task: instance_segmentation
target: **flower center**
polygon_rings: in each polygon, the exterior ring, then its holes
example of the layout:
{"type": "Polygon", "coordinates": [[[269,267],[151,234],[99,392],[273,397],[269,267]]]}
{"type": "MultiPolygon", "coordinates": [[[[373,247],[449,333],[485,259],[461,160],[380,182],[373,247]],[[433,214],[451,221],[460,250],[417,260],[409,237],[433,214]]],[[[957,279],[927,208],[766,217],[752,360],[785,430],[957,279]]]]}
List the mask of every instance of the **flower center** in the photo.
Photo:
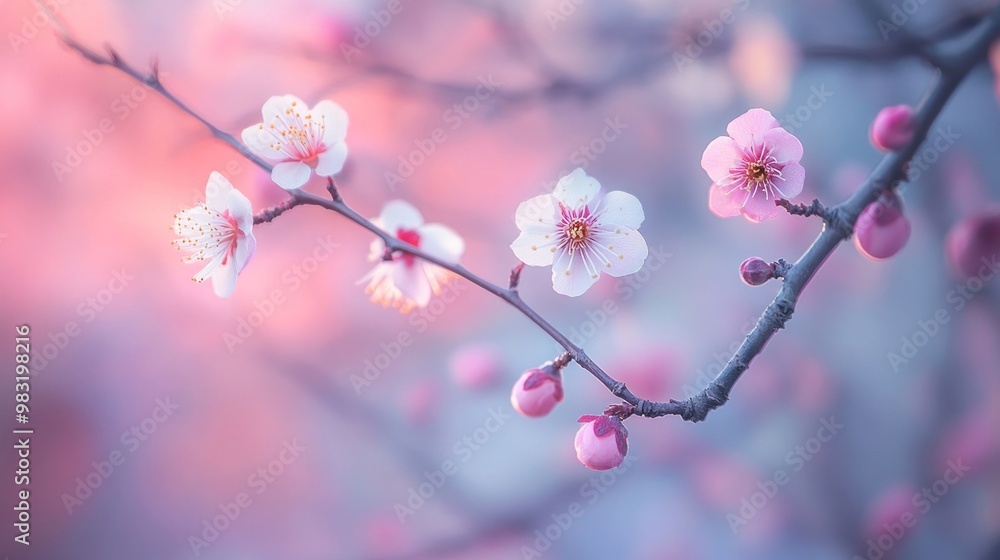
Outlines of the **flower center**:
{"type": "Polygon", "coordinates": [[[567,228],[567,235],[571,241],[579,242],[580,241],[585,240],[589,233],[589,226],[582,220],[577,219],[572,221],[567,228]]]}
{"type": "Polygon", "coordinates": [[[769,173],[766,165],[758,162],[750,162],[746,169],[746,174],[747,178],[750,183],[760,183],[766,181],[768,178],[769,173]]]}
{"type": "MultiPolygon", "coordinates": [[[[421,238],[420,234],[415,230],[406,229],[402,228],[398,228],[396,237],[399,239],[416,247],[420,247],[421,238]]],[[[408,266],[412,266],[416,259],[411,255],[404,252],[401,257],[404,263],[408,266]]]]}

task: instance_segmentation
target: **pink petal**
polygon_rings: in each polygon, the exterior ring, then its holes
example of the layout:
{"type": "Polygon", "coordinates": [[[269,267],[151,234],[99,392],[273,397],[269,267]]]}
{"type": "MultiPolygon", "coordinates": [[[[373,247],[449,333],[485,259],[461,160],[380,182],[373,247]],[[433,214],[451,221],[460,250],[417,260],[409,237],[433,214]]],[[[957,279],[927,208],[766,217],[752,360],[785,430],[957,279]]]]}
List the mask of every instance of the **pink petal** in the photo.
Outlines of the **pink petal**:
{"type": "Polygon", "coordinates": [[[394,236],[396,235],[399,229],[415,229],[423,225],[423,218],[421,214],[413,205],[401,200],[393,200],[386,203],[376,222],[382,229],[394,236]]]}
{"type": "Polygon", "coordinates": [[[718,182],[728,177],[731,169],[735,167],[744,157],[743,151],[737,143],[731,137],[721,136],[711,142],[706,148],[702,156],[701,165],[713,182],[718,182]]]}
{"type": "Polygon", "coordinates": [[[804,183],[805,173],[804,167],[797,163],[790,163],[785,165],[782,171],[782,176],[780,179],[776,178],[774,182],[775,186],[780,192],[782,198],[790,199],[799,195],[802,191],[804,183]]]}
{"type": "Polygon", "coordinates": [[[214,291],[218,297],[227,298],[234,292],[238,273],[235,261],[230,258],[215,271],[212,275],[212,280],[214,291]]]}
{"type": "Polygon", "coordinates": [[[338,104],[329,100],[325,100],[319,102],[310,112],[313,118],[321,121],[325,125],[325,130],[322,139],[323,144],[329,147],[336,143],[342,143],[346,136],[349,121],[347,112],[338,104]]]}
{"type": "Polygon", "coordinates": [[[328,177],[337,174],[342,170],[348,154],[347,145],[343,142],[338,142],[318,154],[317,164],[315,170],[318,176],[328,177]]]}
{"type": "Polygon", "coordinates": [[[571,208],[576,209],[583,207],[596,197],[600,190],[600,185],[597,180],[587,175],[582,168],[577,168],[572,172],[559,180],[555,188],[553,195],[556,199],[571,208]]]}
{"type": "Polygon", "coordinates": [[[800,141],[792,134],[781,128],[775,128],[767,131],[762,135],[763,141],[766,148],[770,149],[770,153],[779,163],[792,162],[797,162],[802,158],[803,152],[803,148],[800,141]]]}
{"type": "Polygon", "coordinates": [[[635,196],[621,191],[612,191],[606,194],[601,201],[598,211],[598,224],[611,224],[637,230],[645,218],[641,204],[635,196]]]}
{"type": "Polygon", "coordinates": [[[756,139],[758,139],[768,130],[780,126],[777,120],[767,110],[756,108],[750,110],[733,120],[727,127],[727,133],[741,146],[746,147],[750,147],[754,145],[756,139]]]}
{"type": "Polygon", "coordinates": [[[742,214],[748,220],[755,223],[771,220],[785,210],[775,204],[775,196],[766,197],[762,191],[758,191],[756,195],[751,197],[742,208],[742,214]]]}
{"type": "Polygon", "coordinates": [[[747,198],[747,191],[738,188],[728,187],[721,187],[714,182],[711,186],[709,194],[709,209],[716,215],[723,218],[736,216],[740,215],[743,204],[747,198]],[[732,190],[731,194],[725,194],[730,189],[732,190]]]}
{"type": "Polygon", "coordinates": [[[581,295],[595,283],[599,277],[599,271],[596,265],[588,259],[584,251],[575,251],[571,254],[566,248],[557,250],[553,264],[552,273],[553,288],[558,293],[573,297],[581,295]]]}
{"type": "Polygon", "coordinates": [[[418,228],[418,232],[421,237],[420,247],[429,254],[450,263],[458,263],[465,249],[464,240],[453,230],[441,224],[428,224],[418,228]]]}
{"type": "Polygon", "coordinates": [[[309,180],[311,173],[311,169],[307,164],[297,161],[290,161],[276,164],[273,169],[271,175],[272,179],[277,185],[286,190],[291,191],[300,188],[309,180]]]}

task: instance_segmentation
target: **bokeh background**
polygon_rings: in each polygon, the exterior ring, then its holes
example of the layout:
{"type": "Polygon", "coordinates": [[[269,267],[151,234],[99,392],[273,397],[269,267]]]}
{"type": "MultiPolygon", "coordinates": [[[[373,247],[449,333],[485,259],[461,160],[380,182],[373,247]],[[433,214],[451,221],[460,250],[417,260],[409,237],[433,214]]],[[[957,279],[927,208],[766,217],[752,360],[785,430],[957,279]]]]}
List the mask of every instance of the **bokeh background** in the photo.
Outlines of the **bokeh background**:
{"type": "MultiPolygon", "coordinates": [[[[511,410],[509,388],[523,370],[555,356],[560,349],[512,308],[461,281],[454,296],[407,316],[369,303],[357,281],[367,272],[368,234],[320,208],[300,208],[256,229],[258,252],[228,301],[197,284],[170,244],[172,214],[201,198],[210,171],[220,170],[261,209],[286,196],[259,170],[167,102],[114,70],[93,65],[58,42],[51,22],[31,2],[6,0],[0,5],[0,160],[4,203],[0,205],[2,361],[13,365],[13,324],[32,326],[31,549],[13,543],[14,463],[11,434],[4,436],[1,556],[20,559],[449,559],[454,558],[815,559],[875,558],[870,542],[889,543],[883,558],[1000,558],[1000,290],[991,282],[958,307],[953,291],[963,282],[948,268],[943,241],[950,226],[1000,198],[1000,132],[993,74],[985,64],[972,73],[938,121],[959,137],[902,190],[913,234],[905,250],[887,262],[867,261],[848,242],[830,258],[801,299],[795,315],[737,385],[728,404],[700,424],[633,418],[628,468],[602,477],[577,463],[572,443],[579,415],[599,412],[614,399],[580,367],[565,370],[566,399],[548,418],[529,421],[511,410]],[[918,334],[940,309],[948,319],[930,337],[918,334]],[[920,346],[902,363],[892,363],[908,340],[920,346]],[[936,498],[926,509],[912,498],[926,487],[936,498]],[[788,482],[764,495],[780,470],[788,482]],[[955,482],[948,462],[970,469],[955,482]],[[455,473],[437,476],[445,460],[456,464],[455,473]],[[843,425],[829,439],[823,422],[843,425]],[[893,530],[908,513],[916,524],[893,530]],[[371,363],[370,382],[355,383],[371,363]]],[[[168,2],[48,0],[79,40],[99,50],[105,42],[140,68],[155,58],[166,87],[212,122],[234,134],[260,119],[259,107],[269,95],[293,93],[311,102],[333,98],[350,113],[348,166],[338,179],[345,199],[363,214],[374,217],[388,199],[403,198],[466,238],[466,266],[501,284],[511,269],[516,204],[550,189],[559,176],[581,165],[606,187],[635,193],[647,211],[642,233],[657,254],[630,282],[605,277],[582,298],[554,294],[545,268],[524,271],[522,296],[642,397],[678,399],[706,386],[774,295],[776,283],[753,289],[740,283],[736,269],[746,256],[794,259],[808,247],[822,226],[816,219],[784,217],[762,225],[711,216],[700,153],[731,119],[756,105],[771,110],[805,145],[806,200],[838,203],[857,187],[881,156],[868,144],[868,125],[881,106],[919,101],[934,71],[912,54],[919,42],[944,40],[994,3],[977,0],[881,3],[811,0],[454,2],[450,1],[189,0],[168,2]],[[906,21],[883,35],[895,9],[906,21]]],[[[13,428],[13,380],[0,384],[4,425],[13,428]]]]}

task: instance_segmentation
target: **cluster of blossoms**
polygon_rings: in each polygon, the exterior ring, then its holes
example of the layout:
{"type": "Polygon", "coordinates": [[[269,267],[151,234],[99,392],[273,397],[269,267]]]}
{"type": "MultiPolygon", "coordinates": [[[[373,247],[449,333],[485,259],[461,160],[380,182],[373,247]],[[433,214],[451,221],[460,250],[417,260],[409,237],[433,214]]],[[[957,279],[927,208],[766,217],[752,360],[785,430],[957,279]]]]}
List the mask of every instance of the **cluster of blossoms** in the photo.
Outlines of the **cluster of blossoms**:
{"type": "MultiPolygon", "coordinates": [[[[615,278],[639,272],[649,252],[646,242],[639,230],[645,215],[637,197],[619,190],[603,193],[599,182],[579,168],[558,180],[553,193],[533,197],[517,206],[514,222],[520,232],[509,248],[525,265],[551,267],[553,291],[568,296],[581,296],[606,273],[615,278]]],[[[803,145],[767,111],[754,108],[729,123],[726,135],[713,140],[706,148],[700,163],[712,181],[708,195],[708,208],[719,217],[741,216],[753,223],[774,219],[781,211],[777,202],[793,198],[804,190],[803,145]]],[[[310,109],[301,99],[287,95],[269,98],[262,108],[262,121],[242,131],[242,140],[252,153],[273,163],[271,179],[294,196],[314,177],[331,177],[342,170],[347,156],[348,113],[333,101],[322,101],[310,109]]],[[[373,240],[369,259],[377,264],[361,281],[372,301],[406,311],[426,305],[456,273],[398,248],[409,246],[445,265],[458,265],[466,247],[461,235],[444,225],[425,222],[420,212],[407,202],[396,200],[388,202],[371,224],[403,243],[388,247],[380,237],[373,240]]],[[[206,186],[206,202],[175,215],[176,248],[188,251],[185,262],[205,261],[204,267],[193,277],[198,282],[211,277],[216,294],[226,298],[234,292],[237,278],[252,258],[256,244],[253,234],[254,215],[249,201],[221,175],[213,171],[206,186]]],[[[621,422],[634,412],[630,404],[611,405],[601,416],[584,415],[574,443],[579,461],[591,469],[602,470],[619,466],[628,452],[627,431],[621,422]]],[[[865,211],[858,222],[856,244],[863,253],[878,260],[897,253],[910,233],[898,196],[891,189],[865,211]]],[[[548,415],[563,398],[562,371],[571,358],[566,354],[525,372],[512,388],[511,403],[518,412],[532,418],[548,415]]],[[[892,106],[881,113],[872,126],[871,141],[881,149],[895,149],[907,143],[914,130],[912,110],[892,106]]],[[[754,257],[740,265],[741,276],[747,284],[758,285],[781,275],[775,265],[754,257]]]]}

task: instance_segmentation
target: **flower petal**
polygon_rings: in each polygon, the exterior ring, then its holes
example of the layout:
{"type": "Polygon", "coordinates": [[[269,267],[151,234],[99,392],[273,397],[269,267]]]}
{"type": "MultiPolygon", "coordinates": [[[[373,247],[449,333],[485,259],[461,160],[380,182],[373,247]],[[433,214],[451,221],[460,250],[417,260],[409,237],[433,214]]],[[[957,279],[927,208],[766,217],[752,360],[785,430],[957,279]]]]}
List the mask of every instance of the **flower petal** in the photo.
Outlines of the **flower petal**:
{"type": "Polygon", "coordinates": [[[420,236],[420,247],[428,254],[450,263],[458,263],[465,249],[464,240],[454,231],[446,226],[439,224],[428,224],[417,228],[420,236]]]}
{"type": "Polygon", "coordinates": [[[329,147],[336,143],[343,142],[346,136],[349,121],[347,112],[338,104],[329,100],[322,100],[310,112],[313,119],[318,119],[324,126],[324,134],[322,138],[323,144],[329,147]]]}
{"type": "Polygon", "coordinates": [[[801,142],[792,134],[782,128],[775,128],[767,131],[762,135],[764,146],[770,151],[770,155],[774,157],[779,163],[793,162],[797,162],[802,158],[803,152],[803,148],[801,142]]]}
{"type": "Polygon", "coordinates": [[[756,108],[750,110],[733,120],[727,127],[727,133],[741,146],[747,148],[752,147],[757,139],[758,141],[766,131],[773,128],[779,127],[780,125],[770,112],[763,109],[756,108]]]}
{"type": "Polygon", "coordinates": [[[423,224],[423,218],[419,211],[412,205],[407,202],[400,200],[392,200],[385,204],[379,217],[375,219],[375,223],[388,233],[395,236],[400,228],[407,229],[416,229],[423,224]]]}
{"type": "Polygon", "coordinates": [[[555,188],[553,195],[556,199],[574,210],[582,207],[596,197],[600,190],[600,185],[597,180],[587,175],[582,168],[577,168],[572,172],[559,180],[555,188]]]}
{"type": "Polygon", "coordinates": [[[405,261],[393,262],[392,279],[393,285],[408,299],[413,301],[416,306],[423,307],[429,303],[431,295],[431,287],[422,267],[417,263],[408,266],[405,261]]]}
{"type": "Polygon", "coordinates": [[[273,169],[271,175],[272,179],[277,185],[286,190],[291,191],[295,190],[301,187],[309,180],[311,173],[310,167],[305,163],[298,161],[290,161],[276,164],[273,169]]]}
{"type": "Polygon", "coordinates": [[[632,274],[640,270],[648,254],[648,247],[642,235],[636,230],[620,226],[616,231],[595,231],[593,238],[594,242],[589,248],[592,260],[599,264],[602,271],[616,277],[632,274]]]}
{"type": "Polygon", "coordinates": [[[706,147],[701,160],[701,166],[707,173],[713,182],[721,182],[730,175],[730,170],[736,167],[745,154],[735,140],[727,136],[720,136],[714,140],[706,147]]]}
{"type": "Polygon", "coordinates": [[[301,112],[306,106],[302,100],[294,95],[287,94],[280,96],[272,96],[262,105],[262,115],[265,126],[275,120],[282,120],[287,121],[289,113],[301,112]]]}
{"type": "Polygon", "coordinates": [[[555,248],[558,242],[558,237],[553,233],[540,233],[524,231],[510,246],[516,257],[527,265],[534,266],[547,266],[553,263],[555,248]]]}
{"type": "Polygon", "coordinates": [[[565,249],[557,250],[552,269],[553,288],[558,293],[573,297],[581,295],[595,283],[599,277],[599,271],[592,261],[588,260],[585,252],[579,250],[571,252],[565,249]]]}
{"type": "Polygon", "coordinates": [[[763,191],[759,191],[755,196],[750,197],[742,209],[741,212],[746,219],[752,222],[756,223],[771,220],[784,210],[775,204],[776,197],[765,197],[763,191]]]}
{"type": "Polygon", "coordinates": [[[803,188],[805,175],[804,167],[797,163],[787,163],[782,170],[782,177],[774,180],[775,187],[783,198],[789,199],[793,198],[801,193],[803,188]]]}
{"type": "Polygon", "coordinates": [[[713,183],[710,188],[709,197],[709,208],[715,215],[723,218],[736,216],[740,215],[740,211],[749,194],[747,191],[738,188],[726,187],[721,187],[717,184],[713,183]]]}
{"type": "Polygon", "coordinates": [[[317,175],[327,177],[337,174],[342,170],[348,154],[347,145],[343,142],[338,142],[319,153],[317,164],[315,170],[317,175]]]}
{"type": "Polygon", "coordinates": [[[246,128],[241,132],[241,137],[243,141],[251,151],[267,159],[276,160],[284,159],[286,156],[283,152],[273,147],[278,140],[272,132],[268,123],[260,123],[246,128]]]}
{"type": "Polygon", "coordinates": [[[255,253],[256,247],[256,242],[255,237],[251,234],[247,234],[246,238],[238,239],[233,256],[237,273],[241,273],[245,268],[255,253]]]}
{"type": "Polygon", "coordinates": [[[225,263],[220,265],[216,271],[212,275],[212,282],[214,290],[217,296],[224,298],[228,298],[234,291],[238,274],[236,263],[230,257],[225,263]]]}
{"type": "Polygon", "coordinates": [[[515,214],[515,223],[522,232],[554,232],[560,217],[556,197],[547,194],[534,197],[519,204],[515,214]]]}
{"type": "Polygon", "coordinates": [[[210,209],[222,213],[229,209],[230,193],[235,190],[231,183],[220,173],[213,171],[210,175],[206,187],[206,206],[210,209]]]}
{"type": "Polygon", "coordinates": [[[620,191],[611,191],[603,197],[596,213],[598,214],[597,224],[607,224],[611,227],[620,226],[632,229],[638,229],[644,219],[644,214],[641,203],[634,195],[620,191]]]}
{"type": "Polygon", "coordinates": [[[236,221],[236,225],[243,233],[248,234],[251,232],[253,224],[253,210],[250,202],[242,192],[230,186],[226,203],[226,207],[229,211],[230,216],[236,221]]]}

